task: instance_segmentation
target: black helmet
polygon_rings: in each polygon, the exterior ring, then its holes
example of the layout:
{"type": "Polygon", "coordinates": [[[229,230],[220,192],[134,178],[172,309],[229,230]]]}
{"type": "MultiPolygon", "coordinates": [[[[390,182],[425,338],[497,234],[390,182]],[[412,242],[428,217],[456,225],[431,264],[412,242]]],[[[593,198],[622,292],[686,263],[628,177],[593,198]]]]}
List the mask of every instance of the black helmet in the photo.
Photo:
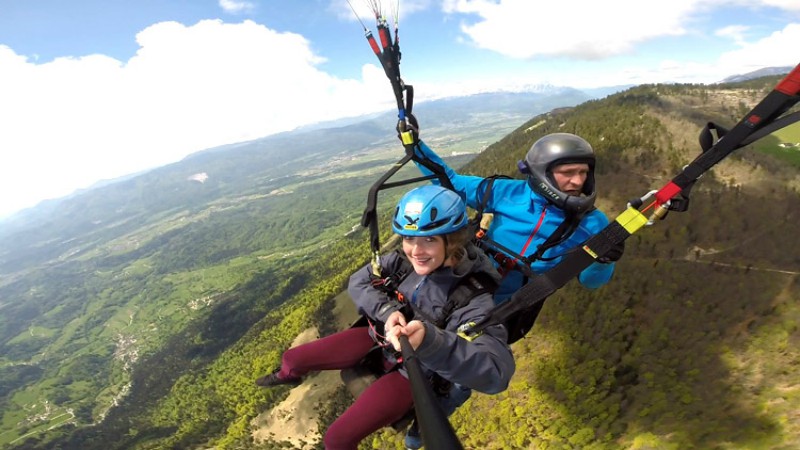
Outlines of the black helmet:
{"type": "Polygon", "coordinates": [[[576,135],[568,133],[553,133],[538,139],[531,147],[527,153],[525,159],[518,162],[519,171],[527,175],[529,185],[533,191],[542,195],[552,203],[569,213],[584,213],[593,207],[596,195],[594,174],[595,158],[594,152],[590,144],[582,138],[576,135]],[[552,170],[554,166],[574,163],[584,163],[589,165],[589,172],[582,189],[583,196],[573,196],[561,191],[552,175],[552,170]]]}

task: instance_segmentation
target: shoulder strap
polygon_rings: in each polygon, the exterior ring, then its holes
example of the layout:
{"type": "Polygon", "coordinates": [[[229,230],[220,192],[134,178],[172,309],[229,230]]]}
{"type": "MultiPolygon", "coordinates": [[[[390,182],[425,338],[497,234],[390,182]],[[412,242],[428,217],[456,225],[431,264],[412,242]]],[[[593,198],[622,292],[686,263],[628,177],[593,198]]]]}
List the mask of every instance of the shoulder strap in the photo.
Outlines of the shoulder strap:
{"type": "Polygon", "coordinates": [[[586,212],[575,214],[568,214],[565,219],[541,245],[537,249],[535,253],[521,260],[528,265],[537,260],[549,261],[554,259],[561,255],[555,257],[545,258],[543,256],[544,252],[564,242],[574,233],[586,212]]]}
{"type": "MultiPolygon", "coordinates": [[[[402,298],[397,299],[410,306],[415,314],[421,314],[425,319],[430,321],[440,328],[444,327],[449,316],[455,311],[469,304],[472,299],[484,293],[494,293],[499,286],[492,276],[485,272],[474,272],[460,279],[451,289],[448,295],[448,299],[439,318],[433,320],[409,302],[404,302],[402,298]]],[[[372,283],[373,287],[394,296],[400,296],[397,288],[413,269],[412,264],[399,249],[395,251],[399,254],[391,268],[384,267],[380,278],[373,276],[372,283]]]]}
{"type": "Polygon", "coordinates": [[[453,312],[467,305],[476,297],[485,293],[494,293],[498,286],[496,281],[487,272],[476,272],[466,276],[453,286],[448,296],[448,301],[444,307],[441,315],[435,324],[438,328],[444,328],[448,319],[453,312]]]}
{"type": "Polygon", "coordinates": [[[397,289],[399,286],[411,272],[413,268],[412,264],[401,250],[394,250],[397,255],[391,267],[381,267],[381,273],[380,277],[376,276],[370,271],[371,282],[373,287],[386,293],[392,295],[398,295],[397,289]]]}
{"type": "Polygon", "coordinates": [[[503,175],[496,174],[484,178],[479,184],[478,188],[475,193],[476,199],[476,214],[472,220],[473,224],[479,225],[487,204],[490,198],[494,182],[498,179],[511,179],[510,177],[503,175]],[[484,194],[478,199],[481,188],[484,188],[484,194]]]}
{"type": "MultiPolygon", "coordinates": [[[[550,258],[542,257],[545,251],[562,243],[568,239],[577,228],[586,212],[575,214],[568,214],[565,219],[542,244],[540,244],[532,255],[525,257],[495,241],[486,235],[486,230],[481,229],[480,223],[495,180],[499,178],[511,179],[502,175],[493,175],[482,180],[475,196],[479,195],[480,187],[485,186],[485,190],[480,202],[477,202],[476,214],[470,223],[476,230],[475,242],[484,250],[494,257],[491,253],[503,252],[509,257],[513,258],[528,266],[537,260],[550,261],[561,255],[550,258]]],[[[531,276],[523,268],[522,272],[526,277],[531,276]]]]}

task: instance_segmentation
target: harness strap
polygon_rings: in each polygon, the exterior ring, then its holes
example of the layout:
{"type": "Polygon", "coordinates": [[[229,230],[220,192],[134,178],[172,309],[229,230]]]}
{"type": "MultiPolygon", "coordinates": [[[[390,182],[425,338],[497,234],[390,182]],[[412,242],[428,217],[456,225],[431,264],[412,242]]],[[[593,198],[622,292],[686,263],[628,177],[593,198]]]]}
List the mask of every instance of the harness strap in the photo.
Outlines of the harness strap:
{"type": "Polygon", "coordinates": [[[757,132],[763,128],[767,130],[770,123],[777,122],[784,126],[784,122],[775,120],[800,100],[800,63],[760,102],[737,123],[726,135],[688,165],[666,185],[656,192],[656,205],[662,205],[668,202],[682,190],[698,179],[704,173],[735,150],[752,142],[748,140],[751,136],[762,136],[757,132]]]}
{"type": "Polygon", "coordinates": [[[534,274],[529,266],[538,260],[545,261],[551,261],[564,255],[558,255],[546,258],[542,255],[548,250],[566,241],[577,228],[585,213],[568,215],[548,237],[543,243],[539,245],[534,253],[528,256],[524,256],[525,252],[540,228],[546,214],[547,206],[543,209],[538,222],[527,241],[519,253],[512,250],[489,237],[480,224],[490,197],[494,182],[499,178],[511,178],[501,175],[493,175],[482,180],[475,196],[479,195],[481,185],[486,184],[485,189],[480,201],[477,205],[475,217],[471,220],[471,226],[477,226],[475,238],[476,243],[488,254],[497,261],[503,276],[510,270],[519,270],[525,278],[531,278],[534,274]]]}
{"type": "MultiPolygon", "coordinates": [[[[513,294],[510,300],[495,307],[489,315],[475,325],[467,334],[469,335],[480,332],[490,326],[497,324],[504,324],[512,320],[517,315],[525,311],[529,311],[536,307],[548,297],[575,277],[582,271],[594,262],[597,257],[604,254],[618,243],[623,241],[632,234],[619,222],[615,221],[585,242],[579,251],[575,251],[570,253],[549,271],[531,276],[530,281],[513,294]]],[[[640,226],[644,226],[647,220],[645,217],[640,226]]],[[[515,342],[510,339],[509,343],[515,342]]]]}
{"type": "MultiPolygon", "coordinates": [[[[547,212],[547,204],[542,209],[539,219],[536,225],[529,236],[527,240],[523,246],[520,252],[521,255],[524,255],[528,247],[538,232],[543,222],[547,212]]],[[[520,260],[525,261],[524,257],[520,260]]],[[[537,251],[538,254],[538,248],[537,251]]]]}
{"type": "Polygon", "coordinates": [[[543,257],[544,252],[566,241],[577,229],[586,211],[580,213],[568,214],[565,218],[548,238],[538,247],[535,253],[522,259],[528,266],[537,260],[547,261],[551,261],[563,255],[558,255],[550,257],[543,257]]]}
{"type": "MultiPolygon", "coordinates": [[[[392,266],[388,271],[388,275],[384,273],[380,277],[370,274],[372,287],[385,293],[396,300],[402,307],[401,312],[406,316],[406,320],[412,320],[416,317],[433,324],[438,328],[444,328],[451,314],[455,311],[469,304],[473,298],[485,293],[494,293],[498,286],[493,277],[486,272],[477,272],[469,274],[459,280],[453,285],[448,293],[447,301],[438,317],[433,317],[421,309],[415,302],[407,301],[404,296],[398,289],[401,284],[413,270],[413,265],[400,250],[395,250],[397,255],[392,266]]],[[[364,315],[353,326],[369,326],[373,331],[375,337],[383,337],[382,323],[375,323],[364,315]]],[[[382,347],[387,347],[382,343],[376,339],[376,343],[382,347]]]]}
{"type": "Polygon", "coordinates": [[[485,272],[477,272],[469,275],[458,282],[448,295],[448,301],[443,309],[440,318],[435,323],[438,328],[444,328],[449,317],[457,310],[466,306],[476,297],[485,293],[494,293],[498,286],[494,279],[485,272]]]}

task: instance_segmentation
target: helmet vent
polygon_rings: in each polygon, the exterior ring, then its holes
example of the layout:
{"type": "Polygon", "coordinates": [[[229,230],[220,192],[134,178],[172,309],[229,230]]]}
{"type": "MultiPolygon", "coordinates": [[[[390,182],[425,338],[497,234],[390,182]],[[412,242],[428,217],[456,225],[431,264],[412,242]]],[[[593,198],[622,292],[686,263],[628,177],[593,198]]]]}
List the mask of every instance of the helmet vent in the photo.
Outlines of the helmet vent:
{"type": "Polygon", "coordinates": [[[447,223],[449,219],[445,218],[438,221],[434,221],[420,228],[420,230],[425,231],[429,231],[437,229],[441,227],[447,223]]]}

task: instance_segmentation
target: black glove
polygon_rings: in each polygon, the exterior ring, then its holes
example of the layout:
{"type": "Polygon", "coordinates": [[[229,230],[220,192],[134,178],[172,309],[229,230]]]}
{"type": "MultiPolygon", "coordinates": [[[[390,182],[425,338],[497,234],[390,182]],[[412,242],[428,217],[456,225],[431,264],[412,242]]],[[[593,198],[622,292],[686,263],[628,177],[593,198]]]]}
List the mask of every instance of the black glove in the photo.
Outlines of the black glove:
{"type": "Polygon", "coordinates": [[[398,137],[404,145],[416,145],[419,140],[419,128],[417,120],[413,114],[408,114],[404,120],[399,120],[396,129],[398,133],[398,137]],[[403,133],[408,131],[412,134],[410,134],[411,141],[409,142],[403,139],[403,133]]]}
{"type": "Polygon", "coordinates": [[[603,255],[597,258],[597,261],[604,264],[607,264],[618,261],[623,255],[625,246],[623,241],[613,246],[611,249],[610,249],[603,255]]]}

